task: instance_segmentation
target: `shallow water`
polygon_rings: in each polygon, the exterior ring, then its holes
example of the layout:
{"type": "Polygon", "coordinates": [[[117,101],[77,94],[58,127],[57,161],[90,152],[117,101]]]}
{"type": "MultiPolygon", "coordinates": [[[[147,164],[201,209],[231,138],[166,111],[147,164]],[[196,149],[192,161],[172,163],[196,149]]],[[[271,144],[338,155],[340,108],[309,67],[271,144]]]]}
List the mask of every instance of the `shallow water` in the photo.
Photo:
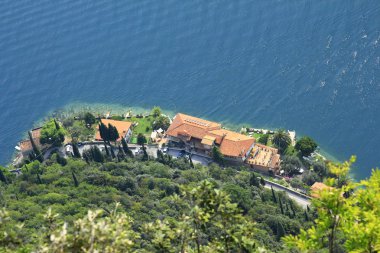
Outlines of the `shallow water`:
{"type": "Polygon", "coordinates": [[[13,149],[20,137],[48,112],[74,102],[95,103],[108,103],[149,108],[155,104],[172,111],[179,111],[227,123],[242,124],[247,123],[256,127],[296,129],[298,134],[310,135],[318,141],[325,150],[340,159],[345,159],[352,154],[359,155],[355,175],[360,178],[368,176],[371,168],[380,165],[378,144],[380,140],[379,128],[380,116],[380,1],[323,0],[319,1],[260,0],[252,1],[173,1],[106,1],[102,0],[58,1],[2,0],[0,4],[0,113],[1,122],[0,141],[0,163],[5,164],[10,160],[13,149]]]}

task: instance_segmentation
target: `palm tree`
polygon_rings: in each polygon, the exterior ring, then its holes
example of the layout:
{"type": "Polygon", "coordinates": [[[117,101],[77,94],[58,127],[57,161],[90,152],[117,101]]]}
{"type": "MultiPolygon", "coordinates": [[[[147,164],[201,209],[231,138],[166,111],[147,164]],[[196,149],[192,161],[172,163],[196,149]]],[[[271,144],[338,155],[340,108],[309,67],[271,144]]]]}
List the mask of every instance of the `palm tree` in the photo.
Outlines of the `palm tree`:
{"type": "Polygon", "coordinates": [[[273,136],[272,142],[279,150],[282,154],[291,143],[291,140],[289,135],[285,130],[281,129],[280,128],[273,136]]]}

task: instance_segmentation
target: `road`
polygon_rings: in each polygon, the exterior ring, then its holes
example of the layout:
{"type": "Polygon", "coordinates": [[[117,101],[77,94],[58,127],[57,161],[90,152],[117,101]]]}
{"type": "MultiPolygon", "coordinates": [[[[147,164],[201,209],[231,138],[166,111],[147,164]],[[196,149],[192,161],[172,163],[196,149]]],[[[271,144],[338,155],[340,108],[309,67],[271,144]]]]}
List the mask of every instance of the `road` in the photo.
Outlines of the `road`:
{"type": "Polygon", "coordinates": [[[310,197],[307,197],[307,196],[300,193],[295,192],[285,187],[274,183],[267,180],[265,180],[265,187],[271,189],[272,186],[275,191],[285,191],[286,194],[297,203],[305,209],[307,208],[307,206],[311,204],[310,197]]]}

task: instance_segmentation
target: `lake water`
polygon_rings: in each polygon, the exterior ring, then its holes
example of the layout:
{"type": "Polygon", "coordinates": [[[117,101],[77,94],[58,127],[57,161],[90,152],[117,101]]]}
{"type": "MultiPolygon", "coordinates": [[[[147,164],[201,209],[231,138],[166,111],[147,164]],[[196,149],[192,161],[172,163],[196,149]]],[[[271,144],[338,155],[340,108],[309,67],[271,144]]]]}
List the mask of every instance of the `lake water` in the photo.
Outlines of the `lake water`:
{"type": "Polygon", "coordinates": [[[296,129],[299,135],[310,135],[319,142],[322,148],[339,159],[346,159],[352,154],[358,155],[357,165],[354,172],[358,179],[368,176],[371,168],[380,165],[380,50],[380,0],[251,0],[237,0],[149,1],[63,0],[59,1],[1,0],[0,8],[0,164],[8,163],[18,141],[36,120],[46,116],[48,112],[74,102],[93,103],[110,103],[125,106],[151,107],[156,104],[167,110],[178,111],[214,120],[238,124],[247,123],[256,127],[296,129]]]}

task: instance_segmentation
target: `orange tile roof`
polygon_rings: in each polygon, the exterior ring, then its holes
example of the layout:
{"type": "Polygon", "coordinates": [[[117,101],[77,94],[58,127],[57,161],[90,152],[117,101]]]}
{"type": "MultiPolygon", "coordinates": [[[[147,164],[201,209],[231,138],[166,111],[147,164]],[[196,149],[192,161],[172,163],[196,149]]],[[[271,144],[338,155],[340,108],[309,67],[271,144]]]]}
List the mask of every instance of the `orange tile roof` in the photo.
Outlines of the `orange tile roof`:
{"type": "Polygon", "coordinates": [[[216,139],[216,143],[220,145],[220,150],[222,154],[227,156],[242,157],[248,152],[251,146],[255,143],[255,139],[254,138],[231,131],[223,129],[219,129],[217,130],[213,130],[209,132],[209,135],[214,136],[216,139]]]}
{"type": "Polygon", "coordinates": [[[221,128],[221,124],[205,120],[184,114],[178,113],[175,117],[172,123],[166,133],[170,136],[177,137],[179,136],[186,137],[186,140],[190,140],[192,138],[200,139],[202,144],[212,145],[211,138],[214,138],[216,143],[220,146],[220,150],[223,155],[229,156],[240,157],[244,156],[246,152],[248,152],[250,147],[252,146],[255,141],[255,139],[251,137],[227,130],[221,128]]]}
{"type": "MultiPolygon", "coordinates": [[[[42,146],[40,142],[41,130],[43,129],[40,127],[38,128],[34,128],[36,129],[31,130],[31,134],[34,141],[37,146],[41,148],[42,146]]],[[[28,139],[20,141],[19,145],[22,152],[25,152],[30,150],[33,148],[30,140],[28,139]]]]}
{"type": "Polygon", "coordinates": [[[333,189],[333,187],[328,186],[321,182],[316,182],[311,186],[310,190],[311,188],[311,196],[315,198],[319,198],[320,197],[319,192],[326,189],[329,190],[333,189]]]}
{"type": "Polygon", "coordinates": [[[216,138],[212,136],[207,135],[205,136],[204,136],[201,142],[201,144],[202,144],[206,145],[211,146],[213,145],[216,138]]]}
{"type": "Polygon", "coordinates": [[[279,167],[280,159],[280,155],[278,154],[278,150],[275,148],[269,147],[262,144],[256,143],[254,147],[251,152],[250,156],[247,160],[248,164],[255,165],[263,167],[266,167],[267,169],[279,167]]]}
{"type": "MultiPolygon", "coordinates": [[[[107,126],[107,128],[109,124],[115,126],[118,131],[120,138],[119,136],[118,141],[120,141],[123,135],[124,137],[127,132],[131,128],[132,124],[131,122],[114,120],[108,119],[101,119],[101,122],[107,126]]],[[[95,139],[98,140],[102,140],[99,130],[99,126],[98,125],[95,139]]]]}
{"type": "Polygon", "coordinates": [[[184,114],[178,113],[175,117],[172,123],[166,133],[170,136],[177,137],[179,135],[191,137],[196,138],[201,140],[206,135],[208,131],[221,128],[221,124],[205,120],[184,114]]]}

